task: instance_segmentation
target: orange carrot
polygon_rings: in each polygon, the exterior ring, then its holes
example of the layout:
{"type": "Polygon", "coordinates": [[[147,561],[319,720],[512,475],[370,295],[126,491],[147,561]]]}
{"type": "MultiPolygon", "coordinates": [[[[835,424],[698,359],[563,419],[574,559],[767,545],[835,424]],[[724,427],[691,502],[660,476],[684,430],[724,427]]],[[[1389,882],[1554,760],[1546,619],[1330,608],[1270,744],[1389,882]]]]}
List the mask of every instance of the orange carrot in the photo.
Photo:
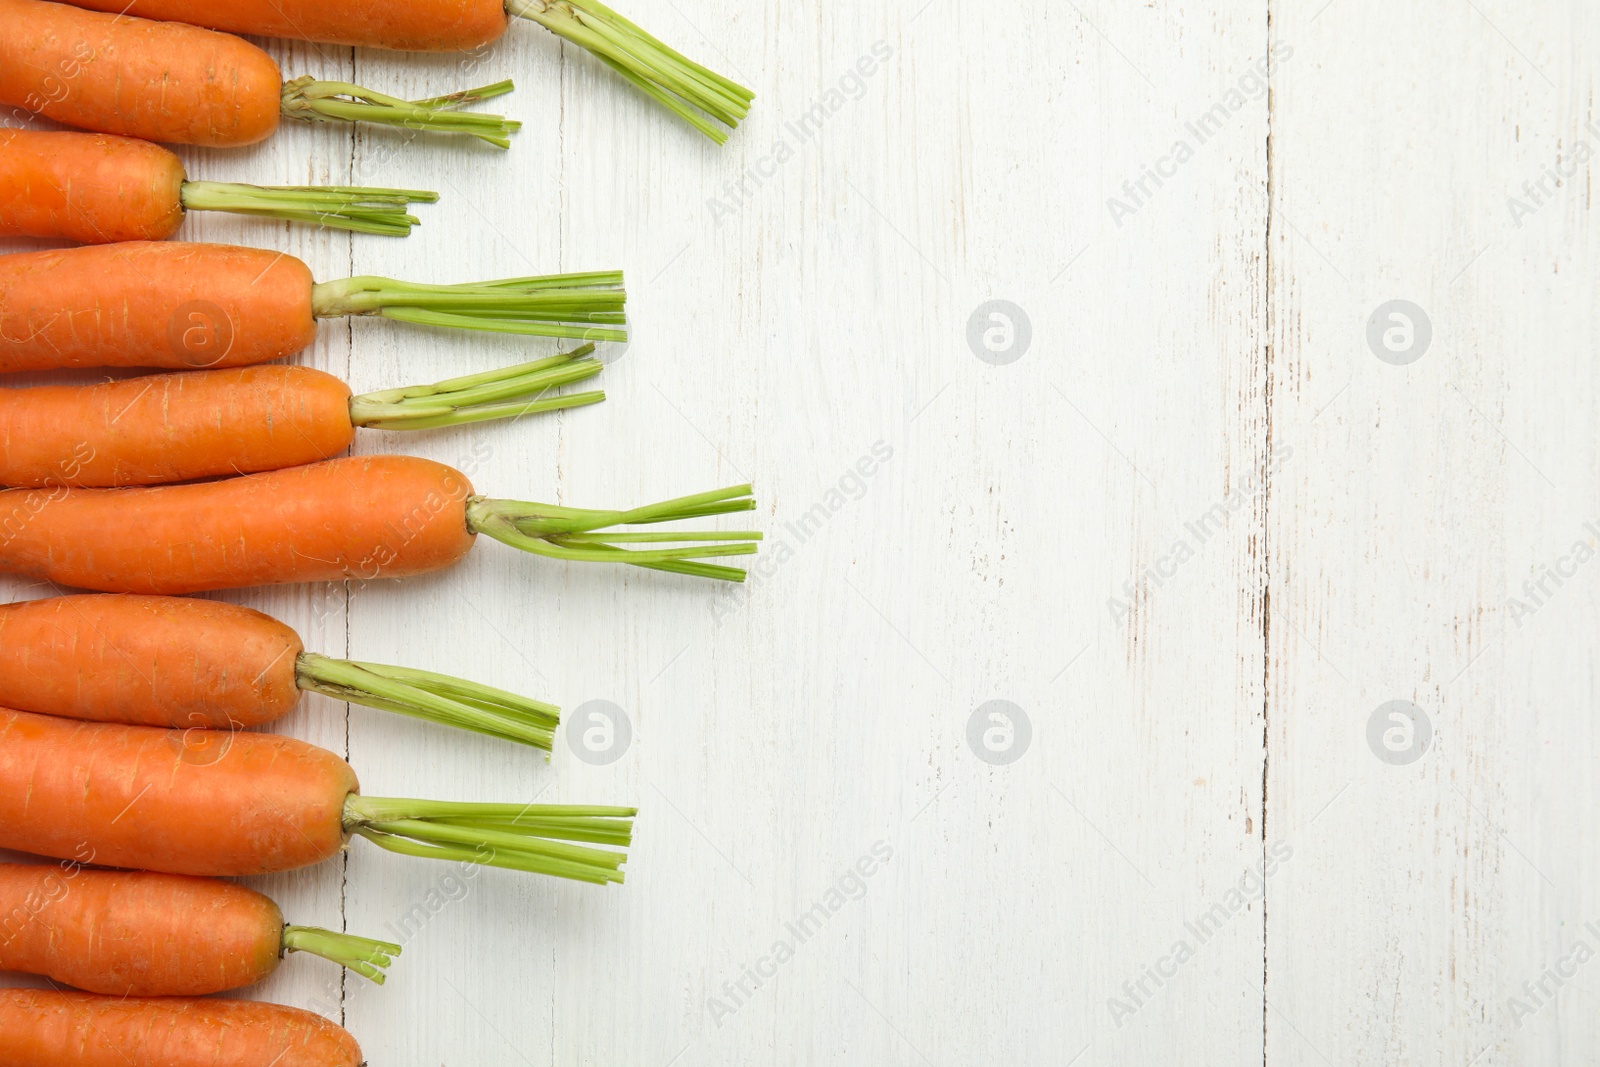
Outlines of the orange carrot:
{"type": "Polygon", "coordinates": [[[76,127],[156,141],[220,147],[248,145],[274,133],[281,115],[311,120],[367,121],[470,134],[504,148],[519,125],[498,116],[456,112],[461,104],[510,92],[509,81],[424,102],[396,100],[349,84],[301,78],[285,85],[275,62],[264,51],[238,37],[186,25],[97,12],[43,0],[0,0],[0,102],[76,127]]]}
{"type": "Polygon", "coordinates": [[[263,725],[291,712],[305,689],[346,701],[549,749],[560,717],[556,706],[462,679],[409,668],[338,659],[306,652],[295,631],[267,616],[240,606],[195,599],[126,595],[78,595],[0,606],[0,706],[82,720],[192,729],[233,729],[263,725]]]}
{"type": "Polygon", "coordinates": [[[0,989],[0,1063],[25,1067],[72,1064],[76,1067],[358,1067],[364,1060],[353,1036],[335,1023],[300,1009],[255,1001],[173,998],[136,999],[27,989],[0,989]]]}
{"type": "Polygon", "coordinates": [[[12,490],[0,493],[0,570],[79,588],[111,592],[176,594],[268,584],[408,577],[445,568],[463,558],[480,532],[526,552],[564,560],[613,562],[740,582],[744,571],[694,560],[755,553],[759,532],[596,532],[614,526],[656,523],[754,509],[748,484],[625,511],[598,511],[480,497],[463,474],[447,466],[407,456],[351,457],[209,483],[148,488],[12,490]],[[675,548],[625,549],[624,543],[713,542],[675,548]]]}
{"type": "Polygon", "coordinates": [[[287,952],[308,952],[341,964],[382,985],[385,968],[401,946],[314,927],[286,925],[279,907],[268,897],[239,885],[197,877],[146,872],[89,870],[71,860],[57,866],[0,864],[0,969],[41,975],[85,991],[123,996],[201,996],[250,985],[272,975],[287,952]]]}
{"type": "Polygon", "coordinates": [[[45,386],[0,391],[0,485],[12,487],[110,487],[163,484],[231,474],[275,470],[330,458],[348,449],[358,427],[403,431],[447,427],[582,406],[604,400],[601,392],[546,396],[551,389],[598,374],[602,367],[589,346],[528,364],[423,386],[353,396],[348,386],[331,375],[305,367],[253,367],[149,376],[87,386],[45,386]]]}
{"type": "Polygon", "coordinates": [[[336,856],[355,835],[402,854],[540,873],[599,884],[623,881],[624,853],[565,842],[629,845],[633,808],[458,803],[361,797],[353,769],[332,752],[281,735],[207,730],[186,731],[80,722],[0,709],[0,847],[79,862],[201,876],[242,876],[301,868],[336,856]]]}
{"type": "Polygon", "coordinates": [[[412,51],[471,51],[497,40],[508,26],[508,15],[531,20],[588,50],[640,90],[720,144],[728,138],[723,127],[733,128],[747,115],[754,93],[678,53],[597,0],[343,0],[339,4],[320,0],[73,0],[76,6],[194,24],[237,33],[412,51]]]}
{"type": "Polygon", "coordinates": [[[452,285],[426,285],[368,276],[318,284],[305,264],[284,253],[225,245],[137,241],[124,243],[0,256],[0,372],[103,366],[181,368],[246,366],[292,355],[313,343],[318,318],[370,316],[428,326],[595,341],[625,341],[622,272],[591,272],[452,285]]]}
{"type": "Polygon", "coordinates": [[[61,238],[90,244],[168,238],[179,228],[186,210],[215,210],[308,223],[391,236],[405,236],[418,221],[405,211],[411,202],[437,201],[437,194],[426,191],[348,187],[268,187],[187,180],[178,157],[158,145],[113,135],[0,129],[0,235],[61,238]]]}

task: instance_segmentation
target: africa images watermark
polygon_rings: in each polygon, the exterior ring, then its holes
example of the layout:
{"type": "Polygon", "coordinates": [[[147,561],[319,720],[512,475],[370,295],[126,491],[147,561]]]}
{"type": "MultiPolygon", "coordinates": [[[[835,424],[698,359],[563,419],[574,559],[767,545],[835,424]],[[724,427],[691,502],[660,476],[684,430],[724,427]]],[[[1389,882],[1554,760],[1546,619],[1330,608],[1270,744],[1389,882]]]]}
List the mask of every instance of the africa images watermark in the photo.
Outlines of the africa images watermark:
{"type": "Polygon", "coordinates": [[[866,496],[872,481],[894,455],[893,447],[880,438],[871,445],[867,452],[858,457],[822,495],[797,518],[784,522],[781,530],[768,539],[768,547],[751,563],[745,583],[723,583],[713,607],[713,623],[718,625],[741,610],[755,589],[772,577],[796,555],[799,549],[814,540],[848,504],[858,502],[866,496]]]}
{"type": "Polygon", "coordinates": [[[1539,612],[1568,581],[1576,577],[1580,569],[1595,558],[1600,541],[1600,523],[1592,520],[1585,524],[1567,552],[1550,563],[1541,565],[1536,576],[1523,580],[1521,597],[1508,597],[1506,605],[1509,619],[1521,630],[1526,620],[1539,612]]]}
{"type": "Polygon", "coordinates": [[[1126,180],[1121,187],[1122,196],[1108,197],[1107,210],[1119,229],[1124,219],[1133,215],[1149,203],[1166,181],[1176,177],[1182,167],[1196,156],[1199,148],[1204,146],[1218,134],[1251,102],[1263,99],[1268,93],[1268,79],[1278,66],[1293,57],[1294,49],[1288,42],[1276,42],[1269,54],[1254,62],[1214,104],[1183,126],[1186,135],[1175,140],[1168,153],[1143,167],[1137,177],[1126,180]]]}
{"type": "Polygon", "coordinates": [[[1507,1004],[1516,1030],[1520,1030],[1528,1018],[1538,1013],[1555,1001],[1562,988],[1572,981],[1586,964],[1596,956],[1595,944],[1600,943],[1600,925],[1591,919],[1582,926],[1582,933],[1588,935],[1577,937],[1573,946],[1551,965],[1546,967],[1537,978],[1523,983],[1521,997],[1509,997],[1507,1004]],[[1592,944],[1589,938],[1596,939],[1592,944]]]}
{"type": "Polygon", "coordinates": [[[1600,126],[1592,116],[1583,127],[1584,134],[1574,138],[1571,149],[1541,171],[1537,177],[1523,182],[1518,195],[1512,194],[1507,196],[1507,209],[1516,227],[1521,228],[1527,218],[1535,215],[1555,199],[1557,192],[1567,183],[1573,180],[1596,155],[1596,143],[1600,143],[1600,126]]]}
{"type": "Polygon", "coordinates": [[[1206,910],[1184,924],[1184,935],[1175,940],[1168,952],[1149,965],[1142,967],[1137,975],[1123,983],[1120,996],[1114,995],[1107,999],[1106,1006],[1117,1029],[1151,1002],[1163,987],[1177,976],[1180,970],[1233,919],[1246,910],[1249,904],[1264,899],[1268,880],[1293,857],[1293,847],[1279,839],[1266,847],[1260,861],[1245,870],[1236,883],[1206,910]]]}
{"type": "Polygon", "coordinates": [[[721,996],[711,995],[707,1001],[707,1008],[717,1029],[752,1000],[755,991],[761,988],[795,957],[799,949],[813,939],[849,902],[861,900],[867,894],[869,880],[894,858],[894,848],[881,838],[842,873],[817,901],[784,925],[784,935],[774,941],[769,951],[744,966],[739,976],[722,983],[721,996]]]}
{"type": "Polygon", "coordinates": [[[794,158],[799,149],[819,136],[824,125],[851,103],[860,101],[866,94],[870,82],[896,54],[894,47],[881,38],[865,52],[796,119],[783,121],[778,139],[737,177],[726,182],[718,195],[709,196],[706,205],[716,226],[720,227],[725,219],[734,217],[751,196],[777,175],[780,168],[794,158]]]}
{"type": "Polygon", "coordinates": [[[1122,596],[1112,595],[1106,604],[1113,625],[1122,625],[1137,608],[1148,602],[1156,592],[1167,584],[1219,533],[1227,528],[1231,514],[1238,512],[1264,492],[1270,475],[1278,473],[1294,454],[1293,447],[1273,445],[1268,455],[1264,475],[1253,471],[1236,483],[1229,495],[1184,524],[1182,532],[1167,551],[1123,583],[1122,596]]]}

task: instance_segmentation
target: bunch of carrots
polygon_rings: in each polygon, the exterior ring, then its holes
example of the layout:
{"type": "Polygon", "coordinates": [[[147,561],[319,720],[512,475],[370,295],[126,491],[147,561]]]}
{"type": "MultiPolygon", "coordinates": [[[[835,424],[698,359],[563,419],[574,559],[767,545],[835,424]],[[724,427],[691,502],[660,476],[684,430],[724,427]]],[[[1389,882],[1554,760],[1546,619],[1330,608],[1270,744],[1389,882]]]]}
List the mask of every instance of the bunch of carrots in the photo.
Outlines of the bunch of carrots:
{"type": "Polygon", "coordinates": [[[748,484],[615,511],[480,496],[460,471],[409,456],[345,457],[357,431],[422,431],[596,405],[600,390],[558,391],[600,374],[595,344],[627,340],[622,272],[596,271],[437,284],[368,276],[318,281],[297,258],[263,249],[169,242],[188,211],[216,210],[384,236],[407,235],[430,190],[341,186],[259,186],[190,179],[178,156],[155,142],[225,148],[262,142],[284,121],[361,122],[468,137],[504,150],[521,123],[467,107],[512,91],[510,80],[411,101],[349,83],[290,77],[239,33],[414,51],[477,49],[525,18],[587,50],[638,90],[720,145],[748,112],[751,92],[687,58],[596,0],[393,0],[331,4],[306,0],[0,0],[0,106],[77,129],[0,128],[0,235],[52,238],[79,246],[0,256],[0,373],[110,367],[148,372],[96,384],[0,388],[0,570],[90,592],[0,606],[0,846],[56,862],[0,865],[0,968],[44,976],[51,990],[0,990],[0,1063],[188,1067],[354,1067],[364,1061],[353,1037],[328,1019],[284,1006],[211,996],[262,981],[292,953],[320,957],[380,984],[400,945],[289,921],[271,898],[224,879],[307,867],[335,857],[357,839],[407,857],[467,862],[603,885],[622,882],[635,808],[368,797],[344,758],[291,737],[254,731],[288,714],[303,691],[550,751],[560,719],[557,707],[507,690],[418,668],[311,653],[289,627],[255,611],[185,594],[279,583],[409,577],[455,564],[481,535],[550,560],[618,563],[681,575],[739,582],[759,532],[663,528],[659,525],[754,509],[748,484]],[[322,318],[362,317],[571,342],[519,365],[360,395],[330,374],[277,362],[308,347],[322,318]]]}

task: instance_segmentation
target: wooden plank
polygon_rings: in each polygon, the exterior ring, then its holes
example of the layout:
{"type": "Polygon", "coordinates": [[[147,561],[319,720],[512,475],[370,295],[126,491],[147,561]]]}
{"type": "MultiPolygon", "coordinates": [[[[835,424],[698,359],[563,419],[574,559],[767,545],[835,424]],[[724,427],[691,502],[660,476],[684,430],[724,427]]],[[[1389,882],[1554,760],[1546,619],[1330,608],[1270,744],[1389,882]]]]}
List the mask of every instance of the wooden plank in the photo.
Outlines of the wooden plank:
{"type": "MultiPolygon", "coordinates": [[[[1266,102],[1248,98],[1220,134],[1119,230],[1103,198],[1170,150],[1197,100],[1219,100],[1261,54],[1265,12],[1240,3],[1196,22],[1179,13],[1029,5],[1004,28],[973,26],[958,8],[739,11],[696,1],[652,13],[650,27],[700,56],[724,52],[760,93],[756,114],[725,151],[702,144],[570,50],[557,67],[548,40],[519,29],[494,54],[522,82],[514,110],[530,124],[506,158],[408,153],[405,175],[448,196],[408,243],[357,242],[358,269],[455,277],[624,265],[636,339],[606,376],[603,409],[400,444],[405,451],[474,464],[479,491],[605,506],[755,478],[772,569],[732,600],[688,581],[526,560],[491,544],[444,577],[357,592],[350,608],[355,648],[546,694],[568,708],[611,700],[629,716],[633,742],[616,763],[589,765],[562,744],[548,769],[521,751],[352,713],[352,752],[368,793],[634,803],[644,806],[627,887],[598,891],[485,872],[454,902],[439,870],[358,849],[348,867],[351,926],[381,929],[419,905],[427,915],[387,989],[351,998],[348,1018],[374,1060],[717,1063],[789,1053],[829,1062],[1060,1058],[1090,1044],[1105,1058],[1259,1058],[1261,1010],[1237,977],[1261,972],[1261,916],[1252,903],[1120,1028],[1107,1005],[1260,855],[1259,503],[1232,520],[1122,626],[1105,604],[1265,462],[1259,369],[1266,102]],[[965,339],[973,309],[995,297],[1027,308],[1033,348],[1010,367],[979,361],[965,339]],[[999,697],[1025,708],[1034,746],[1010,767],[982,763],[967,744],[973,709],[999,697]],[[743,972],[754,967],[820,902],[829,917],[758,990],[743,972]],[[1050,187],[1097,190],[1096,196],[1034,196],[1050,187]]],[[[513,358],[527,346],[355,324],[358,384],[392,384],[513,358]]],[[[445,67],[363,53],[364,81],[443,89],[445,67]]]]}
{"type": "Polygon", "coordinates": [[[1592,72],[1573,58],[1568,42],[1593,38],[1596,14],[1588,5],[1481,3],[1431,11],[1364,0],[1340,0],[1318,12],[1274,2],[1274,34],[1297,49],[1274,88],[1273,437],[1296,450],[1271,487],[1269,542],[1271,565],[1269,836],[1291,841],[1295,856],[1272,886],[1269,939],[1268,1062],[1580,1063],[1597,1042],[1587,975],[1544,977],[1585,945],[1594,952],[1595,878],[1592,699],[1597,598],[1593,573],[1581,566],[1558,587],[1543,576],[1580,544],[1594,546],[1595,280],[1585,162],[1595,149],[1592,72]],[[1425,750],[1420,732],[1387,702],[1415,705],[1432,735],[1425,750]],[[1573,176],[1557,187],[1542,176],[1557,166],[1573,176]],[[1377,348],[1369,344],[1369,319],[1380,310],[1377,348]]]}

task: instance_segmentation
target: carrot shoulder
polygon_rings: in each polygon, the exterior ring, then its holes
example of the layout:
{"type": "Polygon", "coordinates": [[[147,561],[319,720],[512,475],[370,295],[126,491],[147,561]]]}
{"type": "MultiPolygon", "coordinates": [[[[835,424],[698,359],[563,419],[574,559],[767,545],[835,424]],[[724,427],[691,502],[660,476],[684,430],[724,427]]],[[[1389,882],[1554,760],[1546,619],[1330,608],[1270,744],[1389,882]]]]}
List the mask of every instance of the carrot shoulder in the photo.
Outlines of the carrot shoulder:
{"type": "Polygon", "coordinates": [[[84,991],[122,996],[202,996],[239,988],[262,980],[275,971],[286,954],[308,952],[347,966],[382,985],[385,968],[401,946],[314,927],[287,925],[278,906],[265,895],[228,881],[152,872],[87,869],[70,860],[57,865],[0,864],[0,969],[41,975],[84,991]]]}
{"type": "Polygon", "coordinates": [[[162,23],[38,0],[0,0],[0,103],[23,108],[69,125],[154,141],[218,147],[248,145],[274,133],[280,117],[282,80],[278,67],[264,51],[235,36],[178,23],[162,23]]]}
{"type": "Polygon", "coordinates": [[[0,569],[53,578],[69,586],[113,592],[169,594],[279,583],[409,577],[448,566],[462,558],[473,545],[464,510],[474,490],[462,475],[443,465],[406,457],[358,457],[202,484],[119,490],[16,490],[0,493],[0,569]]]}
{"type": "Polygon", "coordinates": [[[270,899],[245,887],[214,880],[145,872],[88,870],[71,864],[43,866],[0,864],[0,969],[43,975],[85,991],[125,996],[199,996],[241,987],[262,980],[277,968],[282,949],[283,915],[270,899]]]}
{"type": "Polygon", "coordinates": [[[337,378],[312,368],[271,366],[145,376],[87,386],[41,386],[0,391],[0,423],[9,431],[0,437],[0,484],[16,487],[60,485],[102,487],[163,484],[221,475],[277,469],[327,459],[342,453],[354,439],[349,388],[337,378]]]}
{"type": "Polygon", "coordinates": [[[264,249],[199,243],[133,241],[124,243],[0,256],[0,372],[103,366],[185,368],[245,366],[291,355],[312,344],[317,333],[312,308],[313,277],[307,265],[293,256],[264,249]]]}
{"type": "Polygon", "coordinates": [[[86,247],[0,256],[0,372],[103,366],[185,369],[247,366],[288,356],[313,343],[318,318],[348,316],[380,317],[418,325],[587,341],[626,341],[625,293],[621,271],[586,272],[439,285],[367,276],[316,283],[307,265],[284,253],[225,245],[133,240],[113,246],[86,247]]]}
{"type": "Polygon", "coordinates": [[[0,847],[63,859],[180,874],[238,876],[294,869],[334,856],[354,834],[384,849],[408,856],[488,865],[600,884],[622,883],[626,853],[589,847],[593,844],[629,845],[635,808],[450,802],[361,796],[349,765],[332,753],[288,737],[244,732],[162,730],[139,726],[89,725],[18,711],[0,710],[0,847]]]}
{"type": "Polygon", "coordinates": [[[90,724],[0,709],[0,847],[82,862],[183,874],[236,876],[300,868],[335,856],[346,840],[343,819],[344,800],[359,787],[353,771],[333,753],[280,735],[90,724]]]}
{"type": "Polygon", "coordinates": [[[180,728],[238,729],[275,721],[295,707],[300,690],[549,750],[560,718],[557,707],[490,686],[434,672],[306,653],[296,633],[272,618],[240,606],[188,598],[124,595],[82,595],[57,597],[0,606],[0,706],[88,721],[180,728]]]}
{"type": "Polygon", "coordinates": [[[79,594],[0,606],[0,707],[88,720],[168,727],[251,727],[278,719],[296,706],[300,697],[296,665],[305,649],[297,633],[274,618],[241,606],[200,599],[79,594]]]}
{"type": "Polygon", "coordinates": [[[158,145],[105,134],[39,132],[16,129],[0,131],[0,235],[62,238],[87,243],[166,239],[176,232],[183,219],[182,191],[185,172],[177,156],[158,145]]]}
{"type": "Polygon", "coordinates": [[[0,486],[106,488],[177,483],[204,478],[276,470],[329,459],[348,449],[359,426],[393,431],[424,430],[568,409],[602,401],[602,391],[549,395],[554,388],[598,374],[602,367],[589,346],[534,362],[434,383],[352,396],[350,389],[335,377],[307,367],[250,367],[137,377],[85,386],[41,386],[0,391],[0,486]]]}
{"type": "Polygon", "coordinates": [[[600,532],[612,527],[655,524],[754,509],[750,485],[735,486],[621,511],[585,509],[477,496],[464,475],[447,466],[408,456],[355,457],[201,484],[122,489],[45,489],[0,491],[0,570],[103,592],[175,594],[270,584],[409,577],[448,567],[466,555],[480,532],[524,552],[567,561],[619,563],[727,581],[743,581],[744,570],[700,560],[754,554],[762,534],[752,531],[600,532]]]}
{"type": "Polygon", "coordinates": [[[59,238],[90,244],[165,239],[177,231],[187,210],[213,210],[390,236],[406,236],[419,220],[407,212],[411,202],[435,202],[439,197],[432,191],[339,186],[264,186],[187,180],[178,157],[157,145],[131,138],[100,134],[9,129],[0,131],[0,236],[59,238]]]}
{"type": "Polygon", "coordinates": [[[0,1063],[22,1065],[72,1064],[82,1067],[356,1067],[364,1060],[355,1039],[337,1024],[300,1009],[254,1001],[175,998],[138,999],[25,989],[0,989],[0,1063]]]}

